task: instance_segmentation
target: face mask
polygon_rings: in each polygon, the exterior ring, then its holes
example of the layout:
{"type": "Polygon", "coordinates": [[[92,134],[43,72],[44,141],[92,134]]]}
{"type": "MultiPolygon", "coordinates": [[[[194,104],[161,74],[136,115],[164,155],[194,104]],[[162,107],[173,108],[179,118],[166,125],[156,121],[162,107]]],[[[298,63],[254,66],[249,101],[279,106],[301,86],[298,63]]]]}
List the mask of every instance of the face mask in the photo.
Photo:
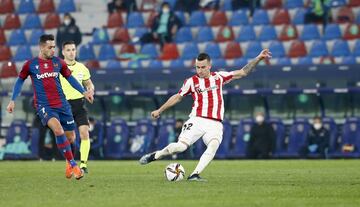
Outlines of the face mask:
{"type": "Polygon", "coordinates": [[[264,116],[256,116],[256,118],[255,119],[257,123],[262,123],[264,120],[264,116]]]}
{"type": "Polygon", "coordinates": [[[168,8],[163,8],[162,11],[164,13],[169,13],[170,11],[170,9],[168,8]]]}
{"type": "Polygon", "coordinates": [[[64,23],[66,26],[70,25],[71,21],[70,19],[66,19],[65,18],[64,23]]]}
{"type": "Polygon", "coordinates": [[[317,130],[321,129],[322,125],[321,123],[315,123],[314,126],[315,129],[317,130]]]}

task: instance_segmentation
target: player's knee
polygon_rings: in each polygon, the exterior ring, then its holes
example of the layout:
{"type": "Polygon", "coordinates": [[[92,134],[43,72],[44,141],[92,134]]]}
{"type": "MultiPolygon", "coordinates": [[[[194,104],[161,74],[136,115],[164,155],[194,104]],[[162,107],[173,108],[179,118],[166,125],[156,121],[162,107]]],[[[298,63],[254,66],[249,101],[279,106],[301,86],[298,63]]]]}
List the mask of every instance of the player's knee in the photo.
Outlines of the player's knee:
{"type": "Polygon", "coordinates": [[[186,150],[187,149],[187,145],[185,145],[185,144],[181,142],[176,142],[178,143],[172,143],[170,144],[168,149],[170,154],[179,153],[180,153],[186,150]]]}
{"type": "Polygon", "coordinates": [[[212,140],[208,143],[207,150],[210,152],[215,154],[220,145],[220,142],[218,140],[214,139],[212,140]]]}
{"type": "Polygon", "coordinates": [[[87,130],[81,130],[80,133],[80,139],[83,140],[88,140],[89,138],[89,134],[87,130]]]}

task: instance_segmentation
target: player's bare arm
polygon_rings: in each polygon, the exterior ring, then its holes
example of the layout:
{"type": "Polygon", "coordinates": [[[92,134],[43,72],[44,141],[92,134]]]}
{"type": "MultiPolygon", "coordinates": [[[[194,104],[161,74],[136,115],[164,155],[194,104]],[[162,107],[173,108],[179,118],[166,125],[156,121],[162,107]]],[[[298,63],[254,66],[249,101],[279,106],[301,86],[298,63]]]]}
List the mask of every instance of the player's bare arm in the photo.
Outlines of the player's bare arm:
{"type": "Polygon", "coordinates": [[[156,110],[151,112],[151,117],[155,119],[159,118],[161,113],[169,108],[173,106],[182,100],[182,96],[180,94],[176,94],[172,96],[160,107],[160,108],[156,110]]]}
{"type": "Polygon", "coordinates": [[[85,98],[88,102],[92,104],[94,100],[93,93],[93,91],[90,91],[88,90],[83,93],[83,94],[85,98]]]}
{"type": "Polygon", "coordinates": [[[261,60],[271,58],[271,52],[268,50],[270,49],[265,49],[261,51],[259,55],[242,68],[243,69],[233,71],[233,79],[239,79],[248,75],[253,71],[254,71],[256,66],[261,60]]]}
{"type": "Polygon", "coordinates": [[[95,88],[93,83],[92,83],[91,79],[87,79],[89,80],[84,80],[83,82],[83,86],[85,87],[87,91],[91,91],[94,96],[94,94],[95,88]]]}

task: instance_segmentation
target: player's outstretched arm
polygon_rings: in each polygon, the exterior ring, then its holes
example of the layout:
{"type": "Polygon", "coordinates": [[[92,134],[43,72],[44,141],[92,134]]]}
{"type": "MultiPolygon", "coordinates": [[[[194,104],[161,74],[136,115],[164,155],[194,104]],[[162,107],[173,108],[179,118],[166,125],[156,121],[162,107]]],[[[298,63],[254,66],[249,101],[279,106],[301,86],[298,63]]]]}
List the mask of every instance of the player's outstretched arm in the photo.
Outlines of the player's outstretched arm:
{"type": "Polygon", "coordinates": [[[93,103],[93,93],[90,91],[85,91],[85,90],[81,84],[71,75],[67,77],[67,80],[73,88],[74,88],[82,94],[83,94],[85,98],[88,102],[93,103]]]}
{"type": "Polygon", "coordinates": [[[182,96],[180,94],[176,94],[172,96],[160,107],[160,108],[152,112],[151,113],[151,117],[155,119],[159,118],[161,113],[171,107],[176,104],[182,100],[182,96]]]}
{"type": "Polygon", "coordinates": [[[242,68],[243,69],[233,71],[233,79],[239,79],[246,76],[252,72],[255,68],[256,66],[261,60],[271,58],[271,52],[268,50],[270,49],[266,49],[262,50],[256,58],[255,58],[242,68]]]}
{"type": "Polygon", "coordinates": [[[19,94],[20,94],[22,86],[23,86],[25,80],[21,78],[17,78],[15,85],[14,85],[12,97],[10,102],[9,103],[7,107],[7,111],[10,113],[12,113],[14,111],[15,107],[15,101],[19,94]]]}
{"type": "Polygon", "coordinates": [[[91,91],[91,92],[94,96],[95,87],[91,80],[92,79],[90,79],[83,81],[83,83],[84,87],[88,90],[86,91],[91,91]]]}

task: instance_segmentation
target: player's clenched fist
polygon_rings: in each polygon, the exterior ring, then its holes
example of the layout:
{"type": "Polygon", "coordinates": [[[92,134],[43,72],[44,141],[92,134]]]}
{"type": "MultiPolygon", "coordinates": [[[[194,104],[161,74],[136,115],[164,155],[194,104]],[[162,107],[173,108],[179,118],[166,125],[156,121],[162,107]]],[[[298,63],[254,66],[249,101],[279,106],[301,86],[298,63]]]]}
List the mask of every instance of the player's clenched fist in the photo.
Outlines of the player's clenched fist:
{"type": "Polygon", "coordinates": [[[7,107],[7,111],[10,113],[12,113],[14,111],[15,105],[14,101],[10,101],[7,107]]]}
{"type": "Polygon", "coordinates": [[[160,117],[160,111],[158,110],[153,111],[151,113],[151,117],[155,119],[156,119],[160,117]]]}

